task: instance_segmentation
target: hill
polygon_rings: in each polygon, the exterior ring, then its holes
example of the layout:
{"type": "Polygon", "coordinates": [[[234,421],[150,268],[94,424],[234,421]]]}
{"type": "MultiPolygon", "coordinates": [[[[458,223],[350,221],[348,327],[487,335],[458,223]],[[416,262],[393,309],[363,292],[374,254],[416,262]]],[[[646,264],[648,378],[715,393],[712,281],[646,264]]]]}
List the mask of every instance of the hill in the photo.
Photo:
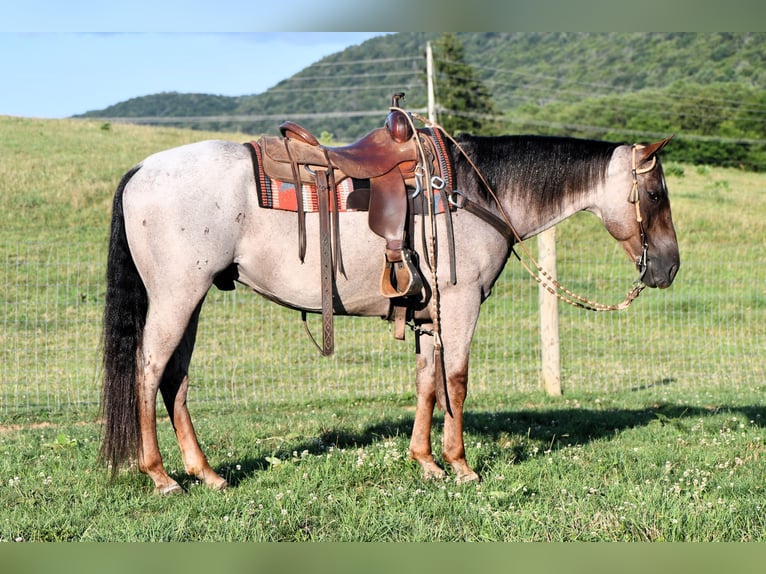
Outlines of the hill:
{"type": "Polygon", "coordinates": [[[217,95],[190,93],[164,92],[156,94],[132,98],[123,102],[118,103],[99,111],[88,112],[77,117],[138,117],[147,116],[170,117],[204,116],[236,113],[241,98],[217,95]]]}
{"type": "MultiPolygon", "coordinates": [[[[672,146],[678,160],[766,169],[764,112],[766,108],[766,33],[525,33],[458,33],[468,61],[490,90],[504,120],[503,131],[561,134],[626,140],[647,139],[662,134],[677,133],[679,145],[672,146]]],[[[381,124],[393,92],[404,91],[408,108],[423,109],[426,103],[424,46],[439,36],[432,33],[397,33],[377,37],[327,57],[261,94],[234,97],[171,93],[135,98],[102,110],[88,112],[79,117],[138,118],[147,123],[160,123],[204,129],[237,130],[251,134],[274,133],[278,124],[285,119],[297,120],[316,133],[327,132],[337,140],[349,141],[381,124]]],[[[438,99],[439,77],[435,87],[438,99]]]]}

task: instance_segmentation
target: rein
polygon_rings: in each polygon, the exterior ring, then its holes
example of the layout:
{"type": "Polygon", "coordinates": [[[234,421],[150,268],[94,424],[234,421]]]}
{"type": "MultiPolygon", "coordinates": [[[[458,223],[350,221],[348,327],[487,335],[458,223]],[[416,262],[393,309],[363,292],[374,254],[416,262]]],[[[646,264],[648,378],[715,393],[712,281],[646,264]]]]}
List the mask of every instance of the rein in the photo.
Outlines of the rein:
{"type": "Polygon", "coordinates": [[[457,208],[464,208],[491,225],[510,241],[515,240],[531,263],[535,270],[512,250],[526,271],[545,289],[562,301],[575,307],[593,311],[614,311],[627,309],[646,286],[642,281],[647,269],[647,253],[648,245],[640,209],[640,200],[638,188],[638,176],[652,171],[656,165],[656,155],[652,159],[652,163],[647,168],[637,169],[636,151],[644,146],[632,144],[632,187],[628,201],[635,205],[636,217],[639,227],[642,244],[642,254],[635,263],[640,269],[640,275],[634,282],[622,302],[609,305],[593,301],[575,293],[563,285],[544,270],[531,253],[515,229],[497,196],[477,166],[456,140],[441,127],[414,112],[409,112],[424,124],[439,128],[451,141],[470,164],[499,209],[501,218],[490,211],[471,201],[460,191],[454,190],[448,201],[457,208]]]}
{"type": "MultiPolygon", "coordinates": [[[[418,136],[414,135],[423,170],[422,177],[425,187],[425,196],[429,221],[428,250],[428,263],[431,273],[430,315],[433,329],[430,335],[434,338],[433,352],[435,391],[438,404],[452,417],[452,411],[449,396],[446,372],[444,367],[443,344],[441,336],[440,295],[437,279],[437,240],[435,211],[433,207],[435,182],[431,176],[429,162],[422,142],[418,136]]],[[[400,110],[409,122],[414,134],[418,133],[411,114],[393,106],[391,110],[400,110]]],[[[449,207],[445,205],[445,215],[449,218],[449,207]]],[[[442,188],[443,193],[449,191],[442,188]]]]}

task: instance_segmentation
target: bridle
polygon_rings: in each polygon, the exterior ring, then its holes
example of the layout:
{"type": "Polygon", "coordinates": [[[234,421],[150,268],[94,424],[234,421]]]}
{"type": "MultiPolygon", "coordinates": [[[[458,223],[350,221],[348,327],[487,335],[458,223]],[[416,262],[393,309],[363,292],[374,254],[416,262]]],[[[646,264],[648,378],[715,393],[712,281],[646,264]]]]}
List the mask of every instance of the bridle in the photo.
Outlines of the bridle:
{"type": "Polygon", "coordinates": [[[640,195],[638,187],[638,175],[649,173],[656,167],[656,156],[652,156],[652,162],[648,167],[638,170],[637,165],[636,152],[645,146],[638,144],[633,144],[632,149],[632,188],[628,200],[631,203],[635,205],[636,219],[638,224],[642,246],[642,254],[637,258],[636,263],[640,273],[638,281],[642,282],[648,268],[647,262],[648,242],[643,223],[640,207],[640,195]]]}
{"type": "Polygon", "coordinates": [[[576,307],[594,311],[614,311],[626,309],[639,295],[646,286],[643,279],[648,269],[648,243],[640,208],[640,196],[637,176],[649,173],[657,166],[657,157],[653,154],[651,164],[645,168],[637,169],[637,151],[645,147],[640,144],[633,144],[631,149],[632,157],[631,169],[632,185],[628,201],[634,205],[642,246],[642,254],[634,261],[639,270],[639,276],[634,282],[622,302],[615,304],[605,304],[590,300],[573,292],[559,282],[537,262],[515,229],[497,196],[477,166],[456,140],[441,127],[416,113],[409,113],[428,126],[441,129],[442,133],[454,144],[471,166],[499,209],[501,217],[468,199],[462,192],[455,190],[451,192],[449,201],[454,207],[466,209],[489,223],[507,238],[516,243],[530,262],[531,266],[517,254],[513,245],[512,251],[525,269],[542,287],[562,301],[576,307]]]}

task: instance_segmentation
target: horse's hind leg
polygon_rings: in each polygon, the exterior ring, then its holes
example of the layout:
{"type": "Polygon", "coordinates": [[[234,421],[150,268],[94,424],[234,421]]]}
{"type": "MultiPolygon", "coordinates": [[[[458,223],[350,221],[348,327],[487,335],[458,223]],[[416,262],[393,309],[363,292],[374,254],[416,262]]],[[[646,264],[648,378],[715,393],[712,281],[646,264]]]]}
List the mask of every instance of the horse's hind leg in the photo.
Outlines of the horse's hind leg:
{"type": "Polygon", "coordinates": [[[209,464],[199,445],[186,403],[189,382],[188,370],[195,342],[199,316],[202,305],[202,301],[193,314],[183,337],[168,363],[160,385],[160,391],[178,440],[186,472],[196,477],[210,487],[218,489],[226,488],[229,484],[215,472],[209,464]]]}
{"type": "MultiPolygon", "coordinates": [[[[188,307],[171,300],[153,299],[151,297],[139,355],[140,374],[137,381],[139,402],[140,443],[139,454],[139,469],[153,480],[156,493],[167,494],[183,491],[180,485],[169,476],[164,466],[158,443],[156,429],[156,403],[157,393],[166,370],[183,339],[185,347],[189,340],[186,334],[192,318],[197,314],[198,306],[188,307]]],[[[174,371],[179,362],[173,361],[174,371]]],[[[182,423],[181,428],[186,429],[186,425],[182,423]]],[[[185,408],[178,411],[183,412],[185,408]]]]}

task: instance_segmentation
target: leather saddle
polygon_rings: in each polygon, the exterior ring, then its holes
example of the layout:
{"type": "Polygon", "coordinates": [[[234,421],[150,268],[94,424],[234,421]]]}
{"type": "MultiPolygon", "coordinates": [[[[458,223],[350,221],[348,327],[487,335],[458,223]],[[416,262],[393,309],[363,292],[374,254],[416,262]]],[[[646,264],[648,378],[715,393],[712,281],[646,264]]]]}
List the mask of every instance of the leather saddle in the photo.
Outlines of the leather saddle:
{"type": "MultiPolygon", "coordinates": [[[[338,210],[334,191],[337,184],[345,178],[368,180],[370,184],[368,219],[370,229],[386,240],[383,269],[380,282],[381,293],[388,298],[408,297],[419,294],[423,288],[423,282],[411,251],[405,244],[405,227],[407,220],[408,202],[406,189],[408,182],[414,182],[416,167],[421,160],[418,147],[417,135],[410,118],[397,106],[404,94],[395,94],[384,126],[373,130],[352,144],[338,147],[323,146],[307,129],[292,121],[287,121],[280,125],[281,136],[264,136],[256,142],[262,150],[262,168],[266,175],[280,181],[294,184],[296,190],[300,190],[303,184],[316,185],[319,193],[320,221],[320,235],[333,235],[334,253],[331,257],[336,273],[340,262],[338,227],[338,210]],[[321,225],[329,220],[329,229],[322,230],[321,225]]],[[[301,199],[297,201],[299,216],[300,258],[305,255],[305,222],[301,199]]]]}

